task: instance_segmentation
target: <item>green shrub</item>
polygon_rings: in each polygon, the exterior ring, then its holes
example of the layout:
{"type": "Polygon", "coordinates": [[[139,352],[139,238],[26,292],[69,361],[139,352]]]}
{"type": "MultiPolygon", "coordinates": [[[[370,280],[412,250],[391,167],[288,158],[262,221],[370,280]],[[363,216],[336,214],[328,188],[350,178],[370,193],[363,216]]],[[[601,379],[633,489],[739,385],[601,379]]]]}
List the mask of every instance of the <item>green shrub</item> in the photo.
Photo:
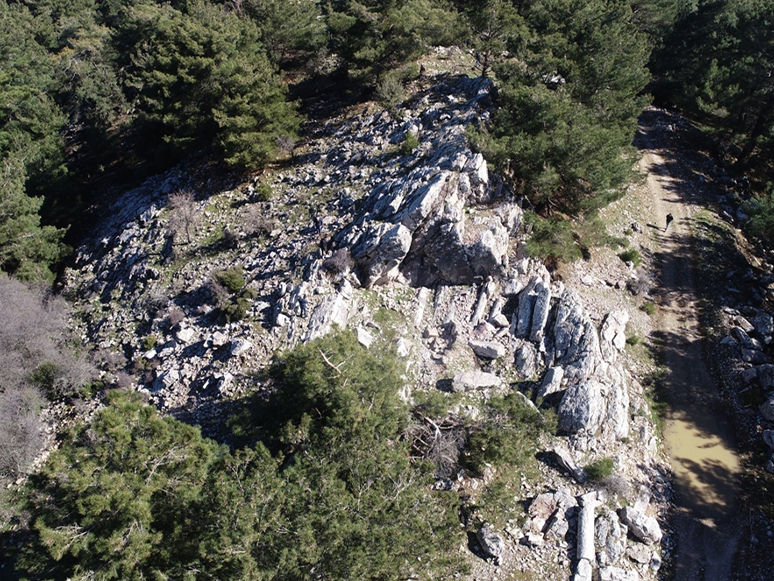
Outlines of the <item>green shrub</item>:
{"type": "Polygon", "coordinates": [[[635,249],[628,249],[618,254],[618,256],[622,261],[627,262],[631,262],[634,266],[636,268],[640,266],[642,262],[642,257],[640,253],[635,249]]]}
{"type": "Polygon", "coordinates": [[[416,149],[419,145],[419,140],[417,136],[408,131],[400,147],[400,153],[403,155],[407,155],[416,149]]]}
{"type": "Polygon", "coordinates": [[[400,74],[396,71],[391,71],[384,74],[377,84],[376,89],[376,99],[384,108],[392,114],[394,114],[399,103],[405,99],[406,91],[400,74]]]}
{"type": "Polygon", "coordinates": [[[770,243],[774,240],[774,188],[769,193],[755,194],[750,201],[743,205],[744,209],[750,216],[748,227],[749,232],[766,240],[770,243]]]}
{"type": "Polygon", "coordinates": [[[543,420],[539,412],[531,407],[515,392],[503,397],[494,397],[487,402],[484,411],[484,419],[472,427],[465,451],[464,465],[480,475],[487,464],[519,466],[535,453],[536,437],[544,428],[543,420]]]}
{"type": "Polygon", "coordinates": [[[227,323],[235,322],[245,319],[247,316],[251,306],[251,302],[243,296],[239,296],[232,299],[221,305],[220,310],[227,323]]]}
{"type": "Polygon", "coordinates": [[[245,287],[246,282],[244,272],[241,266],[234,266],[225,270],[217,272],[214,277],[217,283],[218,283],[232,293],[237,293],[245,287]]]}
{"type": "Polygon", "coordinates": [[[258,201],[263,202],[268,202],[273,198],[274,194],[272,187],[264,181],[260,181],[257,186],[255,190],[255,195],[258,201]]]}
{"type": "Polygon", "coordinates": [[[78,387],[75,393],[80,399],[87,400],[91,399],[99,392],[107,387],[107,383],[102,379],[92,381],[88,382],[78,387]]]}
{"type": "Polygon", "coordinates": [[[527,253],[532,256],[543,258],[549,267],[556,267],[560,263],[570,263],[582,258],[583,254],[574,237],[572,226],[568,221],[551,218],[545,219],[532,212],[525,212],[525,222],[528,228],[531,228],[532,232],[527,242],[527,253]]]}
{"type": "Polygon", "coordinates": [[[624,247],[629,243],[626,239],[613,236],[607,233],[606,226],[595,211],[586,216],[573,221],[556,217],[544,218],[528,210],[525,214],[525,223],[528,229],[532,231],[527,243],[527,251],[530,255],[539,257],[544,259],[549,267],[556,267],[560,263],[570,263],[582,258],[586,259],[590,258],[590,249],[603,246],[615,248],[624,247]]]}
{"type": "Polygon", "coordinates": [[[441,418],[446,416],[451,408],[460,403],[460,394],[450,394],[435,390],[425,392],[421,391],[414,394],[415,404],[413,409],[415,413],[426,417],[435,418],[441,418]]]}
{"type": "Polygon", "coordinates": [[[61,365],[51,362],[44,362],[37,367],[32,373],[30,377],[30,383],[40,390],[50,400],[54,400],[64,395],[65,390],[68,386],[66,384],[66,371],[61,365]]]}
{"type": "Polygon", "coordinates": [[[614,466],[614,462],[612,458],[606,457],[594,461],[583,467],[590,481],[594,482],[598,482],[612,475],[614,466]]]}
{"type": "MultiPolygon", "coordinates": [[[[476,500],[474,505],[469,507],[471,516],[477,517],[475,521],[485,521],[497,528],[505,528],[509,521],[519,520],[524,523],[524,506],[516,500],[522,496],[521,487],[522,482],[521,475],[521,467],[518,472],[514,469],[502,471],[498,470],[497,476],[484,489],[476,500]]],[[[482,522],[476,522],[474,526],[478,529],[482,522]]]]}
{"type": "Polygon", "coordinates": [[[246,319],[251,307],[251,300],[255,299],[257,295],[255,290],[246,286],[243,269],[237,265],[226,270],[216,273],[212,292],[216,299],[220,315],[228,323],[246,319]]]}
{"type": "Polygon", "coordinates": [[[643,303],[640,308],[642,311],[651,316],[653,316],[654,315],[656,311],[656,307],[653,303],[648,301],[648,302],[643,303]]]}
{"type": "Polygon", "coordinates": [[[626,339],[626,344],[632,346],[636,346],[640,341],[640,337],[634,334],[630,335],[628,335],[626,339]]]}
{"type": "Polygon", "coordinates": [[[156,346],[157,342],[157,338],[153,335],[148,335],[142,339],[142,346],[143,350],[148,351],[152,349],[156,346]]]}
{"type": "Polygon", "coordinates": [[[392,437],[399,433],[408,419],[408,411],[398,398],[398,392],[402,385],[397,357],[390,351],[373,352],[362,347],[352,332],[346,331],[297,348],[276,357],[270,373],[280,387],[272,399],[258,411],[262,414],[258,423],[272,427],[266,437],[274,439],[305,425],[311,434],[320,434],[322,430],[352,430],[370,417],[374,422],[361,425],[370,432],[385,437],[392,437]]]}
{"type": "Polygon", "coordinates": [[[607,231],[606,225],[597,212],[593,212],[574,222],[574,229],[580,246],[586,249],[605,246],[612,248],[620,248],[628,246],[628,239],[610,235],[607,231]]]}

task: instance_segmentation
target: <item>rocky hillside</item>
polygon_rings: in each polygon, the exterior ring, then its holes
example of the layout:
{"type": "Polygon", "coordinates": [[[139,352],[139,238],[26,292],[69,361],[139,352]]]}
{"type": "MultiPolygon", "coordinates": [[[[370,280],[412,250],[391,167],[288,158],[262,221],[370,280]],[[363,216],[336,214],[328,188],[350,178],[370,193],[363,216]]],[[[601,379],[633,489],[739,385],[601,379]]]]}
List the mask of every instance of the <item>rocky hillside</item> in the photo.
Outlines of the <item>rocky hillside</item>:
{"type": "MultiPolygon", "coordinates": [[[[203,180],[185,164],[126,193],[93,239],[78,251],[76,265],[66,275],[65,292],[78,304],[84,339],[96,347],[107,380],[141,390],[159,409],[202,427],[206,435],[229,440],[220,416],[247,395],[266,388],[262,374],[274,352],[322,336],[338,326],[352,328],[363,345],[390,343],[405,362],[405,400],[412,401],[421,393],[438,392],[457,415],[475,416],[481,403],[492,395],[517,390],[549,420],[555,413],[559,434],[543,439],[539,478],[523,478],[516,503],[528,507],[526,520],[483,526],[467,550],[478,579],[540,570],[545,578],[590,580],[598,568],[600,580],[654,579],[661,565],[659,518],[668,493],[667,475],[642,387],[629,374],[625,355],[627,312],[618,310],[605,315],[600,326],[585,312],[577,291],[554,279],[541,262],[525,256],[523,217],[519,202],[489,170],[483,156],[471,150],[465,131],[488,120],[492,85],[488,80],[440,76],[434,86],[416,93],[393,114],[367,106],[309,126],[292,159],[245,184],[225,186],[203,180]],[[592,482],[583,467],[609,466],[603,477],[592,482]]],[[[459,490],[462,501],[476,498],[489,482],[463,471],[439,478],[437,486],[459,490]]]]}

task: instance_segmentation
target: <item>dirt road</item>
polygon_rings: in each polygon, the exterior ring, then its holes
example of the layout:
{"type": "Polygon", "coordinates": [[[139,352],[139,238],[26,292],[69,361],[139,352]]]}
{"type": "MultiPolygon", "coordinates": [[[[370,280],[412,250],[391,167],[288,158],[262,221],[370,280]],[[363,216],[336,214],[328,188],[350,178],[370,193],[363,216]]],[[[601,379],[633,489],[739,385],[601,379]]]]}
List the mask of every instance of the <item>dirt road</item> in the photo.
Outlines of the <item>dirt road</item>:
{"type": "Polygon", "coordinates": [[[647,184],[652,200],[652,221],[648,225],[658,242],[657,261],[659,272],[658,310],[655,317],[656,339],[661,342],[667,373],[665,388],[670,409],[665,434],[666,442],[674,475],[676,509],[673,521],[677,534],[677,552],[674,578],[680,581],[727,581],[731,576],[731,569],[741,527],[736,514],[739,488],[739,461],[734,449],[733,433],[716,386],[705,365],[698,316],[697,297],[693,272],[702,266],[693,264],[691,249],[691,192],[669,167],[674,163],[668,150],[658,151],[655,125],[663,121],[656,115],[643,117],[638,144],[643,155],[642,167],[647,171],[647,184]],[[667,214],[672,214],[674,221],[665,232],[667,214]]]}

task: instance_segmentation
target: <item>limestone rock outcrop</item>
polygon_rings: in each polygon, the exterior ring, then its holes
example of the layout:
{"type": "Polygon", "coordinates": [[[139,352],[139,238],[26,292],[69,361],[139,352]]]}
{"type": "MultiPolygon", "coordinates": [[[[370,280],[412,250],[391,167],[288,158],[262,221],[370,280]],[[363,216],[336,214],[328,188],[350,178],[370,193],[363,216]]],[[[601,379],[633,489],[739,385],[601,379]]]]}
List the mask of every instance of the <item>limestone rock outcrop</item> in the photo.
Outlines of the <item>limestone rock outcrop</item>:
{"type": "MultiPolygon", "coordinates": [[[[256,372],[278,351],[345,327],[354,330],[361,345],[373,349],[384,343],[395,350],[406,370],[402,400],[415,402],[413,390],[437,390],[459,403],[453,413],[475,424],[483,402],[494,396],[516,393],[544,423],[553,415],[545,407],[557,406],[560,438],[544,441],[545,471],[557,492],[525,487],[523,500],[534,496],[521,543],[545,551],[579,551],[575,580],[591,580],[596,573],[623,579],[630,574],[621,561],[627,530],[607,508],[599,512],[595,496],[584,497],[582,511],[575,495],[590,488],[582,465],[612,449],[619,454],[629,430],[631,384],[618,359],[625,346],[626,314],[613,311],[600,324],[584,309],[582,297],[555,280],[540,260],[524,257],[523,214],[517,198],[467,143],[466,126],[486,120],[490,80],[451,78],[400,110],[401,120],[383,112],[365,113],[326,124],[306,146],[298,168],[278,170],[270,180],[276,196],[268,202],[254,199],[256,181],[239,188],[197,192],[196,206],[205,218],[198,236],[218,251],[206,256],[195,243],[187,250],[171,243],[166,198],[174,191],[203,184],[183,166],[126,194],[119,210],[93,242],[79,251],[76,269],[67,273],[66,292],[79,298],[84,314],[84,331],[101,349],[127,355],[129,365],[152,370],[134,381],[164,411],[185,414],[204,427],[208,414],[222,410],[224,401],[270,385],[256,385],[256,372]],[[235,266],[243,270],[244,290],[225,295],[212,284],[217,274],[235,266]],[[246,306],[243,319],[224,317],[223,306],[246,306]],[[411,133],[420,144],[410,153],[396,147],[411,133]],[[157,346],[149,350],[135,329],[158,338],[157,346]],[[131,307],[115,308],[116,298],[131,298],[131,307]]],[[[499,532],[485,524],[476,535],[484,554],[496,560],[509,560],[519,530],[499,532]]],[[[761,315],[743,326],[751,347],[764,344],[770,321],[761,315]]],[[[759,365],[750,380],[774,388],[774,366],[759,365]]],[[[647,518],[631,516],[644,537],[654,544],[660,533],[647,518]]],[[[460,472],[440,484],[453,488],[468,478],[479,485],[486,479],[460,472]]],[[[635,430],[651,440],[654,432],[644,414],[637,414],[635,430]]]]}

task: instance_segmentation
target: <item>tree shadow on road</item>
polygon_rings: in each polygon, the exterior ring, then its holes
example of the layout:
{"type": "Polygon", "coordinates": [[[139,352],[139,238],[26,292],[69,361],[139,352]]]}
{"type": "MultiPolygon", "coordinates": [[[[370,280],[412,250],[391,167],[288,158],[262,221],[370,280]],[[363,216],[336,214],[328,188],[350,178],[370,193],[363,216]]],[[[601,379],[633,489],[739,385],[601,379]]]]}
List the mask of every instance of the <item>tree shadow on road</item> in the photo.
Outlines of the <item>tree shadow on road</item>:
{"type": "Polygon", "coordinates": [[[652,335],[651,349],[663,368],[650,387],[663,414],[680,419],[691,436],[708,441],[696,445],[697,454],[675,453],[673,459],[691,477],[689,482],[681,482],[681,474],[674,474],[677,504],[668,518],[679,540],[674,578],[684,580],[769,579],[774,562],[774,552],[765,531],[774,516],[771,503],[774,480],[761,468],[766,459],[756,449],[762,446],[760,435],[754,434],[756,408],[745,402],[742,393],[758,386],[744,386],[724,366],[742,367],[738,347],[717,346],[729,324],[728,318],[750,309],[765,309],[767,274],[750,251],[751,245],[739,234],[735,208],[729,211],[729,204],[736,204],[747,195],[723,169],[711,141],[691,123],[668,111],[649,109],[642,115],[634,146],[655,153],[659,160],[648,168],[659,186],[664,203],[686,204],[687,223],[677,222],[665,233],[662,224],[647,224],[661,243],[652,255],[656,272],[661,272],[655,301],[665,316],[671,317],[671,326],[652,335]],[[741,451],[744,468],[739,475],[711,454],[723,446],[741,451]],[[736,504],[732,510],[710,495],[678,496],[696,487],[717,490],[720,497],[727,496],[736,504]],[[694,362],[702,360],[713,374],[708,381],[700,379],[694,362]],[[688,313],[681,315],[681,309],[694,309],[699,319],[688,313]],[[725,426],[718,430],[717,420],[725,418],[725,426]],[[717,388],[722,377],[725,393],[717,388]],[[726,355],[733,349],[737,353],[729,359],[726,355]],[[712,390],[699,387],[714,384],[712,390]]]}

